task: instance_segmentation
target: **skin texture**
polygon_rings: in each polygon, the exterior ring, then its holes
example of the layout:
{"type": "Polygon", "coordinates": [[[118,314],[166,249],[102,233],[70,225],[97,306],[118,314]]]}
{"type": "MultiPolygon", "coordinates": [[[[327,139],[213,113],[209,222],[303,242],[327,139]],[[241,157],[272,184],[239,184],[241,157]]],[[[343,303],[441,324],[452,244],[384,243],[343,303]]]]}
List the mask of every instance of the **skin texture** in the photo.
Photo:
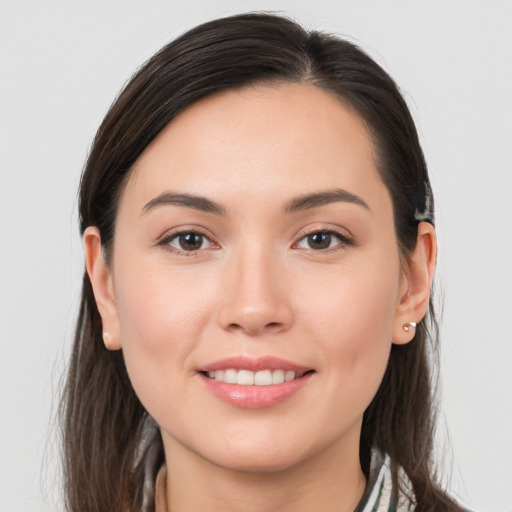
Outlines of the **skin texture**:
{"type": "Polygon", "coordinates": [[[161,427],[167,463],[168,506],[174,511],[200,510],[247,510],[354,510],[366,484],[358,460],[361,418],[382,380],[392,343],[409,343],[415,332],[402,329],[404,323],[421,319],[426,311],[436,256],[435,232],[430,224],[420,223],[417,249],[406,257],[399,253],[394,230],[391,198],[377,171],[373,147],[363,122],[334,97],[309,84],[283,84],[223,92],[198,102],[179,115],[140,156],[122,193],[116,225],[112,262],[107,266],[102,257],[100,236],[96,227],[87,228],[84,237],[86,263],[111,350],[122,348],[132,384],[145,407],[161,427]],[[258,357],[271,355],[314,370],[298,393],[271,407],[248,409],[222,402],[207,389],[197,369],[230,356],[258,357]],[[291,212],[283,211],[292,199],[309,194],[342,189],[361,198],[368,207],[343,200],[291,212]],[[166,192],[201,196],[221,205],[223,215],[175,204],[145,205],[166,192]],[[181,250],[176,230],[203,234],[199,251],[181,250]],[[333,232],[329,248],[312,246],[307,234],[333,232]]]}

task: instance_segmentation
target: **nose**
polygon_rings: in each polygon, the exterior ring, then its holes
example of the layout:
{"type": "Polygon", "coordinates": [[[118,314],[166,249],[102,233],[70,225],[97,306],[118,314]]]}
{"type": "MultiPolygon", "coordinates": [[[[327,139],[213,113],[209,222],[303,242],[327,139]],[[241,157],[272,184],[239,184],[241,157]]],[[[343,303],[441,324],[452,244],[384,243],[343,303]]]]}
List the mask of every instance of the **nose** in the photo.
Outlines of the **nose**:
{"type": "Polygon", "coordinates": [[[223,329],[233,332],[242,332],[250,336],[255,336],[265,334],[275,334],[288,330],[293,322],[293,314],[286,286],[286,279],[278,267],[275,258],[261,250],[257,251],[253,250],[232,259],[227,267],[223,277],[221,305],[218,310],[218,320],[223,329]]]}

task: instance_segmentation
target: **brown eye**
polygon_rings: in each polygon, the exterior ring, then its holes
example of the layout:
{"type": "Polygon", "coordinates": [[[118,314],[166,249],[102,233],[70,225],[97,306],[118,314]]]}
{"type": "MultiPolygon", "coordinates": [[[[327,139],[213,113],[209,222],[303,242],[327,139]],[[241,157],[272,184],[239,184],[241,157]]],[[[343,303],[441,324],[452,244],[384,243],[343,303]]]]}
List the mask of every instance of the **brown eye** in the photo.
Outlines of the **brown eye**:
{"type": "Polygon", "coordinates": [[[327,231],[318,231],[309,234],[300,239],[297,244],[297,248],[319,251],[330,249],[337,246],[350,245],[350,240],[346,237],[338,233],[327,231]]]}
{"type": "Polygon", "coordinates": [[[198,233],[192,232],[185,233],[181,233],[175,236],[170,240],[169,245],[176,249],[183,251],[196,251],[208,247],[210,244],[208,239],[203,235],[198,233]]]}
{"type": "Polygon", "coordinates": [[[322,233],[315,233],[307,236],[307,241],[310,248],[320,250],[329,248],[331,245],[332,234],[328,233],[320,232],[322,233]]]}

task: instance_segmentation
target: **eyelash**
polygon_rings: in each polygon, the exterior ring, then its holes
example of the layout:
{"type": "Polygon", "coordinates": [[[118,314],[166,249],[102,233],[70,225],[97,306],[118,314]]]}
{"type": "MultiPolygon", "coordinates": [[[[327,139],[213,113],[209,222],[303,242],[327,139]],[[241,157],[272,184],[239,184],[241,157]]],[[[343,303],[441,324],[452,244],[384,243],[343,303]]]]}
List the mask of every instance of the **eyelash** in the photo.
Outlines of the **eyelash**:
{"type": "MultiPolygon", "coordinates": [[[[299,240],[293,244],[291,248],[299,248],[314,253],[323,253],[335,251],[341,248],[355,245],[353,239],[346,235],[332,229],[319,229],[308,232],[301,233],[299,240]],[[299,244],[310,237],[321,234],[337,238],[338,242],[334,246],[321,249],[316,249],[303,247],[299,247],[299,244]]],[[[193,256],[203,249],[202,247],[195,250],[189,250],[179,249],[171,245],[172,241],[183,235],[196,235],[202,238],[202,245],[205,241],[209,242],[210,248],[216,248],[220,247],[205,234],[197,230],[187,228],[175,231],[161,239],[157,244],[162,246],[168,251],[179,256],[193,256]]]]}
{"type": "Polygon", "coordinates": [[[301,248],[310,252],[319,253],[325,253],[338,250],[342,248],[354,245],[354,241],[351,237],[336,230],[330,229],[320,229],[322,228],[307,232],[301,234],[299,240],[292,247],[297,247],[302,241],[306,240],[310,237],[317,235],[327,235],[330,237],[334,237],[338,239],[338,243],[337,243],[332,247],[328,247],[323,249],[301,248]]]}
{"type": "Polygon", "coordinates": [[[158,243],[158,245],[162,246],[169,252],[175,254],[179,256],[193,256],[203,249],[191,250],[190,251],[176,248],[171,245],[171,242],[181,236],[186,235],[196,235],[202,237],[202,244],[205,240],[209,242],[211,248],[218,248],[218,245],[210,239],[210,237],[200,231],[191,228],[187,229],[182,229],[174,231],[170,234],[161,239],[158,243]]]}

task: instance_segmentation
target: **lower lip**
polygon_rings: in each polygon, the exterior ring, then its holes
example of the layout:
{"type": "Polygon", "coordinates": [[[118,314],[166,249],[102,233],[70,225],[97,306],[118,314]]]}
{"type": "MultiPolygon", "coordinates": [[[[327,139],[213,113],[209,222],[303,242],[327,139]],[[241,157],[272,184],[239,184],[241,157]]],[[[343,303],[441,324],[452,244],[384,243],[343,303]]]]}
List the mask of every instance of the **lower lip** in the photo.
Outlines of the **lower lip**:
{"type": "Polygon", "coordinates": [[[231,405],[241,408],[255,409],[271,407],[280,403],[294,395],[304,387],[312,375],[312,372],[301,377],[287,382],[279,384],[263,386],[230,384],[212,379],[200,373],[200,375],[208,390],[218,398],[231,405]]]}

